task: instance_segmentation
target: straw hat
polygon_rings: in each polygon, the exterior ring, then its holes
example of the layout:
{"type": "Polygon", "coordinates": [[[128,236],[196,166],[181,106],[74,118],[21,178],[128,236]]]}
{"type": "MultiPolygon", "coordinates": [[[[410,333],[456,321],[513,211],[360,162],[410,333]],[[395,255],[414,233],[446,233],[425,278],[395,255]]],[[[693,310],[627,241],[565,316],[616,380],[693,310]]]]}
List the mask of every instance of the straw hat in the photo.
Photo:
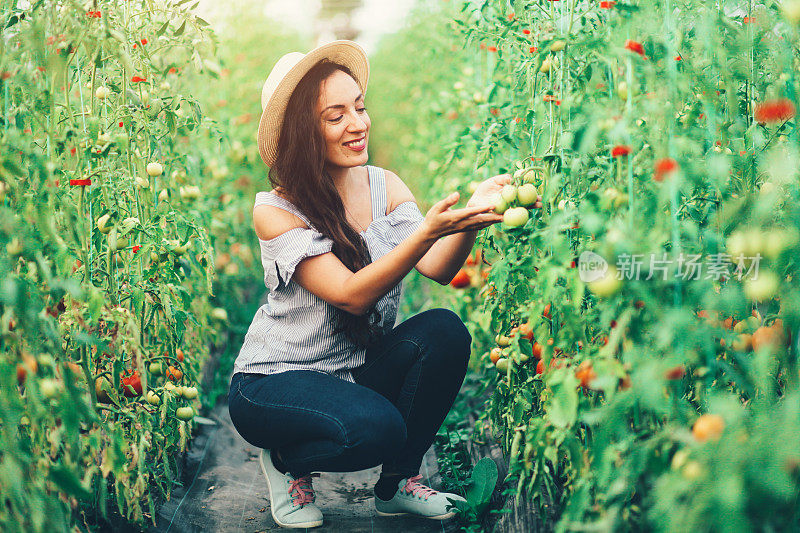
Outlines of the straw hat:
{"type": "Polygon", "coordinates": [[[285,110],[292,93],[305,74],[319,61],[324,58],[347,67],[353,74],[363,93],[366,93],[369,71],[369,63],[365,52],[357,43],[347,40],[337,40],[320,46],[305,54],[297,52],[290,52],[281,57],[272,69],[263,87],[261,96],[262,114],[260,119],[257,140],[260,156],[267,166],[272,166],[276,159],[278,140],[283,122],[285,110]]]}

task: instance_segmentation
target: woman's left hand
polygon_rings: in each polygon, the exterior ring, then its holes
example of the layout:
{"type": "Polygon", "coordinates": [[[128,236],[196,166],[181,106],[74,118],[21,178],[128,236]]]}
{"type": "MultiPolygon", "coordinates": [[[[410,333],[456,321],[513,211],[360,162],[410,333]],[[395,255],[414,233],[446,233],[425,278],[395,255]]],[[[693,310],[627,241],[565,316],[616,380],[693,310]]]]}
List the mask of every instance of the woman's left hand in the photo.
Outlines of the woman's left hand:
{"type": "Polygon", "coordinates": [[[480,183],[475,191],[467,203],[465,207],[476,207],[490,205],[494,203],[503,186],[512,182],[512,176],[509,174],[502,174],[490,178],[480,183]]]}

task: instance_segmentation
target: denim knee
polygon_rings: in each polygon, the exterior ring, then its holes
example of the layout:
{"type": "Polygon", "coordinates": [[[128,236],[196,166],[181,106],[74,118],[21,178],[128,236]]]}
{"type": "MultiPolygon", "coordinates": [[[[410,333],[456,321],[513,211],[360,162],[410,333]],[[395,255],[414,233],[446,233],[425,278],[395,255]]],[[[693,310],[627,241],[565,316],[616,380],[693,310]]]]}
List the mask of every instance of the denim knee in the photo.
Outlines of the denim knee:
{"type": "Polygon", "coordinates": [[[427,311],[427,322],[431,328],[429,340],[437,355],[448,358],[448,363],[457,366],[466,365],[470,358],[472,338],[466,326],[458,315],[450,309],[436,308],[427,311]]]}
{"type": "Polygon", "coordinates": [[[388,408],[381,408],[361,409],[349,422],[347,441],[344,444],[346,448],[358,449],[366,456],[375,458],[376,464],[380,464],[388,458],[397,454],[405,445],[407,437],[406,425],[399,411],[387,401],[388,408]]]}

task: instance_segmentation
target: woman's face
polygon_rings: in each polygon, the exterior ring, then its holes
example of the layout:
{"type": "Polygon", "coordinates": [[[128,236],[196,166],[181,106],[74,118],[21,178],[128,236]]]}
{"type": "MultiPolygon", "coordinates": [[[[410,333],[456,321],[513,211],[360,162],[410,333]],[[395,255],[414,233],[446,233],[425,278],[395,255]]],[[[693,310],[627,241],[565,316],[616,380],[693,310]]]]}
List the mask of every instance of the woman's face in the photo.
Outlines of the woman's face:
{"type": "Polygon", "coordinates": [[[316,112],[320,118],[322,132],[326,142],[326,161],[328,165],[339,167],[351,167],[365,165],[368,159],[367,150],[368,134],[371,123],[364,104],[364,97],[358,84],[352,77],[338,69],[322,82],[316,112]]]}

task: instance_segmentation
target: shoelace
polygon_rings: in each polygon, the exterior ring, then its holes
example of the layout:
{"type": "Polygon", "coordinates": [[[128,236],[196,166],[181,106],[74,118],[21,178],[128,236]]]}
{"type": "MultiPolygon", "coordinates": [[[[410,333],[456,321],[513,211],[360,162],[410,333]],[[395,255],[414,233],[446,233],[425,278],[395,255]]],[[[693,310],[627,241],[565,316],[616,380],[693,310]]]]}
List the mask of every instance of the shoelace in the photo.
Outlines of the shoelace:
{"type": "Polygon", "coordinates": [[[435,495],[438,492],[418,482],[423,476],[420,474],[409,478],[408,477],[402,491],[413,496],[423,497],[426,501],[429,496],[435,495]]]}
{"type": "Polygon", "coordinates": [[[315,495],[312,483],[312,477],[319,477],[320,473],[315,473],[299,477],[290,481],[289,493],[292,498],[292,504],[295,506],[303,506],[310,503],[314,503],[315,499],[315,495]]]}

